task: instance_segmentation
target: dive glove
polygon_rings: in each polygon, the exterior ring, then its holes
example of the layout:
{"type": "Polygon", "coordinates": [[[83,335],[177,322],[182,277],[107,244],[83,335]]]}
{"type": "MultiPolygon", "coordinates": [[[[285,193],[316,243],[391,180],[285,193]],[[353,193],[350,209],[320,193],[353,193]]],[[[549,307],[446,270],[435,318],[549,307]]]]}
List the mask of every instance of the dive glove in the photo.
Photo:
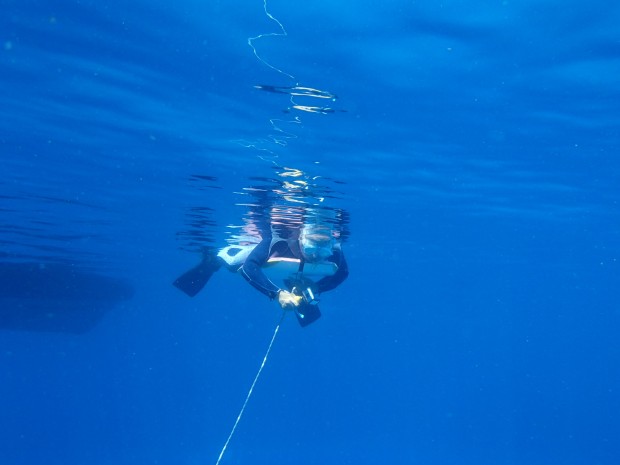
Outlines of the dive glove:
{"type": "Polygon", "coordinates": [[[280,305],[283,309],[291,309],[299,306],[303,302],[303,297],[295,294],[291,292],[285,290],[281,290],[278,294],[278,301],[280,305]]]}

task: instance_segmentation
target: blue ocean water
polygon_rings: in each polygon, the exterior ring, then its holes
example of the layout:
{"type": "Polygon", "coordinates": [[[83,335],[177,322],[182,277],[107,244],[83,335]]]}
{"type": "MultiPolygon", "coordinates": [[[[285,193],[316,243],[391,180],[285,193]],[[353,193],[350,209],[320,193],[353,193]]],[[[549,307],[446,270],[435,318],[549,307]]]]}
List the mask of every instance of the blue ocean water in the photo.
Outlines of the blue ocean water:
{"type": "Polygon", "coordinates": [[[153,464],[188,465],[216,463],[281,315],[279,308],[232,273],[217,273],[199,295],[191,299],[170,285],[175,278],[200,260],[200,247],[225,243],[248,223],[259,192],[269,191],[292,208],[311,197],[314,208],[344,217],[344,243],[351,276],[337,289],[321,297],[322,319],[304,329],[288,316],[221,464],[616,464],[620,462],[620,282],[620,163],[616,157],[620,143],[620,7],[611,2],[314,1],[170,2],[135,0],[127,2],[4,0],[0,22],[0,315],[7,326],[0,331],[0,464],[95,465],[153,464]],[[293,109],[289,94],[262,91],[257,85],[289,87],[296,85],[333,93],[336,99],[297,98],[294,102],[329,110],[293,109]],[[22,307],[39,312],[44,323],[20,320],[22,307]],[[69,309],[69,320],[60,328],[51,323],[69,309]],[[282,180],[282,172],[302,174],[282,180]]]}

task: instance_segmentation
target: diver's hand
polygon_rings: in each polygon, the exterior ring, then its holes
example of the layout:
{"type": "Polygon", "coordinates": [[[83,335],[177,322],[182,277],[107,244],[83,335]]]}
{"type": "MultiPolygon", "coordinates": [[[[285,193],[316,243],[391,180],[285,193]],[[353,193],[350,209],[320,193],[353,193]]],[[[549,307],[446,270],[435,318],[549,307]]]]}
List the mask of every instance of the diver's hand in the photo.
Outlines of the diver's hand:
{"type": "Polygon", "coordinates": [[[303,297],[294,294],[290,292],[285,290],[281,290],[278,294],[278,301],[280,305],[283,309],[293,309],[297,307],[302,303],[303,297]]]}

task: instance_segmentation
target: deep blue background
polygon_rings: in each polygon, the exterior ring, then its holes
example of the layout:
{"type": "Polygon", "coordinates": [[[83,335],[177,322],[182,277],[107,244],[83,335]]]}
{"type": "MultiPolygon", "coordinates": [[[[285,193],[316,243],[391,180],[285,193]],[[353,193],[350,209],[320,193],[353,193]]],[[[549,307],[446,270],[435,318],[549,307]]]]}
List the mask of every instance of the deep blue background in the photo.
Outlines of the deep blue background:
{"type": "Polygon", "coordinates": [[[221,242],[229,224],[240,225],[239,192],[252,176],[273,177],[272,162],[340,180],[340,197],[325,202],[351,212],[351,237],[344,247],[352,273],[345,285],[323,297],[323,319],[303,330],[290,318],[285,320],[263,375],[222,463],[275,464],[620,464],[620,285],[620,161],[620,7],[613,2],[542,1],[466,2],[355,1],[269,2],[269,9],[287,29],[287,37],[267,37],[254,42],[261,56],[305,85],[338,93],[337,114],[281,113],[289,104],[285,96],[255,91],[254,84],[292,84],[255,58],[246,38],[280,30],[264,13],[262,1],[3,1],[0,19],[0,255],[14,261],[67,260],[134,283],[135,297],[111,310],[94,330],[82,335],[4,331],[0,333],[0,464],[215,464],[280,316],[277,308],[232,274],[219,273],[200,296],[189,300],[169,283],[199,259],[175,238],[185,227],[187,209],[199,204],[213,208],[221,242]],[[270,119],[300,117],[303,125],[283,123],[297,136],[285,146],[269,146],[270,119]],[[199,190],[187,179],[194,174],[216,176],[219,189],[199,190]],[[266,159],[238,141],[253,141],[275,152],[266,159]]]}

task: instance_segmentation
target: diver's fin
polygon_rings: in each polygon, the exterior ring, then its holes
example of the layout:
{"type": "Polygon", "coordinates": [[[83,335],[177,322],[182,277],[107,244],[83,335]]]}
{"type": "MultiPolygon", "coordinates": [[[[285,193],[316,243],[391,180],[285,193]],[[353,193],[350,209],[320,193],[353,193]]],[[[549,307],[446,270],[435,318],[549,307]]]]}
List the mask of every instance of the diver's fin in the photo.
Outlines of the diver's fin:
{"type": "Polygon", "coordinates": [[[205,255],[205,257],[200,264],[181,275],[173,283],[173,285],[191,297],[193,297],[198,294],[207,283],[213,274],[215,272],[219,269],[221,265],[217,257],[205,255]]]}
{"type": "Polygon", "coordinates": [[[321,317],[321,313],[318,306],[319,305],[303,304],[294,311],[296,315],[300,325],[303,327],[307,326],[317,320],[321,317]]]}

